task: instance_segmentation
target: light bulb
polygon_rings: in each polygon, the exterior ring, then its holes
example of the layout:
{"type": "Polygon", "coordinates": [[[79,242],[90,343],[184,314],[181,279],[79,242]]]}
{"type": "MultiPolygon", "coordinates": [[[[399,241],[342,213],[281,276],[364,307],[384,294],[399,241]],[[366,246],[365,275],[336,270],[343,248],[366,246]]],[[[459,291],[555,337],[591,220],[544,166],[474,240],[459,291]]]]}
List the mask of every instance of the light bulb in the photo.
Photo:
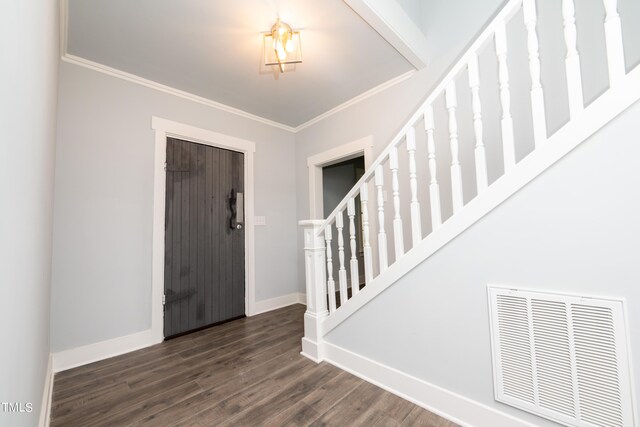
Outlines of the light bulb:
{"type": "Polygon", "coordinates": [[[287,52],[291,53],[292,52],[295,50],[295,45],[292,39],[289,39],[286,43],[285,47],[287,52]]]}
{"type": "Polygon", "coordinates": [[[276,50],[276,54],[280,62],[286,59],[286,51],[281,46],[277,49],[276,50]]]}

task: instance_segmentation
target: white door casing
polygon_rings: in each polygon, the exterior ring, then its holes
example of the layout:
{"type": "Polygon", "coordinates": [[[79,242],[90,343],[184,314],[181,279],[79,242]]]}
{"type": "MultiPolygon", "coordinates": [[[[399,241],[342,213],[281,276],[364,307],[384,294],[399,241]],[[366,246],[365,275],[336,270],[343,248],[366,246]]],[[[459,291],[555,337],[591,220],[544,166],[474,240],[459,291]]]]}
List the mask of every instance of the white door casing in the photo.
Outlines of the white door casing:
{"type": "Polygon", "coordinates": [[[164,339],[163,328],[164,263],[166,174],[165,170],[167,137],[173,137],[187,141],[240,152],[244,154],[245,204],[245,309],[247,316],[251,316],[255,310],[255,242],[254,219],[254,163],[255,143],[253,142],[180,123],[153,116],[152,121],[152,128],[155,132],[154,184],[153,231],[152,264],[151,312],[151,324],[152,340],[157,343],[164,339]]]}
{"type": "Polygon", "coordinates": [[[307,161],[309,177],[309,211],[311,219],[324,219],[323,204],[323,191],[322,168],[334,164],[354,158],[364,156],[365,168],[367,171],[373,159],[373,136],[368,136],[320,153],[308,157],[307,161]]]}

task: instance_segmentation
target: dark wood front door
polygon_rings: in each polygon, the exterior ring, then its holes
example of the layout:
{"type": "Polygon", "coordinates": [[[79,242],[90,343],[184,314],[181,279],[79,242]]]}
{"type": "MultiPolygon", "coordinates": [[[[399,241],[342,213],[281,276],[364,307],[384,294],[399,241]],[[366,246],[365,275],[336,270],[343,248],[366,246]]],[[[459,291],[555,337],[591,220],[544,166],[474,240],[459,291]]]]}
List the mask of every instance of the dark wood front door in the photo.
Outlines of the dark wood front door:
{"type": "Polygon", "coordinates": [[[243,154],[236,152],[181,140],[167,138],[166,188],[164,337],[170,337],[245,315],[245,240],[243,222],[244,168],[243,154]]]}

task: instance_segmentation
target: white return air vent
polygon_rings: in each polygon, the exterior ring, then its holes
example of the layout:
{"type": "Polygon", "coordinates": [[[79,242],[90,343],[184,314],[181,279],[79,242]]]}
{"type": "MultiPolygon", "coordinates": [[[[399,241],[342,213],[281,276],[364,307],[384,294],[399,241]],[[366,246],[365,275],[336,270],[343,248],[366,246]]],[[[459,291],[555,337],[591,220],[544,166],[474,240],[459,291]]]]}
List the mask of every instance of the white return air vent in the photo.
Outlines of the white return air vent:
{"type": "Polygon", "coordinates": [[[598,299],[489,287],[495,390],[497,400],[567,425],[620,427],[635,426],[631,380],[623,306],[623,301],[598,299]]]}

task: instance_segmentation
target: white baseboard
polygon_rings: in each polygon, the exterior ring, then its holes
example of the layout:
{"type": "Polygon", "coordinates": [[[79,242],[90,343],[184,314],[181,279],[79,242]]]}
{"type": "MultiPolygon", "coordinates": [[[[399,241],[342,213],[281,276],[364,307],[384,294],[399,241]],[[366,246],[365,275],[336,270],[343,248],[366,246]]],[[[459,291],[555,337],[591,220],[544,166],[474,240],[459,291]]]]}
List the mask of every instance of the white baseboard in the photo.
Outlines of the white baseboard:
{"type": "MultiPolygon", "coordinates": [[[[133,351],[153,345],[158,343],[158,340],[153,338],[153,334],[151,329],[144,331],[95,343],[71,349],[58,352],[52,354],[53,360],[53,372],[59,372],[133,351]]],[[[306,304],[306,298],[305,294],[299,293],[293,293],[287,295],[262,301],[256,302],[254,306],[255,310],[251,315],[255,315],[273,310],[294,304],[306,304]]]]}
{"type": "Polygon", "coordinates": [[[48,427],[50,423],[50,416],[52,396],[53,382],[54,373],[53,368],[53,355],[49,354],[48,363],[46,373],[41,404],[39,420],[38,425],[40,427],[48,427]]]}
{"type": "Polygon", "coordinates": [[[53,356],[53,372],[59,372],[101,360],[119,355],[146,347],[157,343],[153,338],[151,329],[144,331],[95,343],[75,348],[54,353],[53,356]]]}
{"type": "Polygon", "coordinates": [[[280,308],[295,304],[301,304],[306,305],[306,295],[301,293],[291,293],[283,296],[272,298],[267,300],[259,301],[255,302],[253,312],[248,315],[253,316],[280,308]]]}
{"type": "Polygon", "coordinates": [[[522,427],[534,427],[529,423],[475,401],[382,364],[325,341],[323,344],[324,360],[329,363],[355,375],[398,396],[462,426],[522,427]]]}

